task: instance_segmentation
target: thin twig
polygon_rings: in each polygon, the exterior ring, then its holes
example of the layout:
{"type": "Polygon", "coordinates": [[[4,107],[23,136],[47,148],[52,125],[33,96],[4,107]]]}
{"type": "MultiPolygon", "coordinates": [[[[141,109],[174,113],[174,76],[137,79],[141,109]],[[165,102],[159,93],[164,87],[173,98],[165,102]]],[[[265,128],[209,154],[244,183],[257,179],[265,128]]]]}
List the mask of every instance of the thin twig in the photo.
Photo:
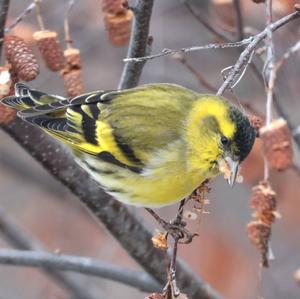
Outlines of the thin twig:
{"type": "MultiPolygon", "coordinates": [[[[266,90],[267,95],[266,108],[266,125],[270,125],[272,120],[272,114],[273,96],[275,80],[276,76],[274,51],[273,36],[271,28],[272,18],[272,0],[266,0],[265,5],[266,23],[267,37],[266,41],[267,51],[267,55],[265,64],[264,69],[264,79],[266,90]]],[[[269,168],[267,159],[264,156],[264,179],[266,182],[269,178],[269,168]]]]}
{"type": "Polygon", "coordinates": [[[134,63],[139,63],[165,56],[169,56],[172,55],[185,53],[202,50],[215,49],[233,48],[240,47],[250,44],[253,39],[252,35],[251,37],[248,38],[238,42],[222,43],[213,43],[202,46],[198,46],[186,47],[179,49],[163,49],[161,53],[151,55],[142,57],[126,58],[122,61],[129,63],[127,62],[134,63]]]}
{"type": "MultiPolygon", "coordinates": [[[[41,244],[30,236],[16,223],[4,211],[0,209],[0,231],[3,237],[14,247],[23,250],[30,250],[39,251],[43,250],[41,244]]],[[[46,267],[42,269],[45,273],[45,274],[55,281],[62,287],[70,292],[75,298],[80,299],[95,299],[99,297],[96,297],[86,290],[85,291],[82,283],[70,277],[66,274],[58,272],[54,269],[50,267],[46,267]]]]}
{"type": "Polygon", "coordinates": [[[7,249],[0,249],[0,264],[19,266],[23,266],[45,268],[51,268],[56,270],[77,272],[82,274],[94,276],[119,282],[138,289],[145,292],[151,292],[160,290],[160,285],[148,275],[148,274],[102,261],[86,257],[65,255],[63,254],[56,254],[43,251],[34,251],[7,249]]]}
{"type": "Polygon", "coordinates": [[[238,40],[242,40],[244,37],[244,30],[243,19],[241,7],[241,3],[240,0],[233,0],[233,4],[235,12],[236,23],[237,31],[238,40]]]}
{"type": "Polygon", "coordinates": [[[73,43],[70,32],[69,20],[69,16],[70,12],[74,5],[74,0],[69,0],[69,2],[65,13],[64,20],[64,27],[65,41],[68,49],[72,48],[72,41],[73,43]]]}
{"type": "Polygon", "coordinates": [[[36,16],[38,24],[39,24],[40,30],[45,30],[44,20],[43,19],[40,8],[40,0],[34,0],[35,4],[36,16]]]}
{"type": "MultiPolygon", "coordinates": [[[[218,90],[217,95],[222,95],[225,91],[226,89],[230,89],[237,76],[243,68],[247,63],[251,54],[253,51],[262,40],[265,39],[268,33],[268,29],[266,27],[263,31],[256,35],[241,54],[238,59],[236,63],[230,72],[226,79],[218,90]]],[[[300,17],[300,12],[296,11],[282,18],[270,25],[271,32],[275,31],[284,25],[293,20],[299,17],[300,17]]]]}
{"type": "Polygon", "coordinates": [[[300,51],[300,40],[296,43],[285,52],[278,60],[275,65],[275,71],[278,72],[279,70],[283,65],[286,61],[288,59],[294,54],[299,51],[300,51]]]}
{"type": "MultiPolygon", "coordinates": [[[[35,9],[36,4],[33,2],[27,6],[24,11],[22,11],[20,15],[7,27],[5,28],[5,32],[7,33],[11,31],[13,29],[21,22],[22,22],[25,17],[35,9]]],[[[39,0],[41,1],[43,0],[39,0]]]]}
{"type": "MultiPolygon", "coordinates": [[[[141,57],[147,55],[147,51],[149,34],[149,30],[152,11],[154,0],[137,0],[136,5],[132,9],[134,14],[134,18],[132,26],[132,31],[131,35],[127,54],[127,58],[136,57],[141,57]]],[[[142,62],[134,65],[129,63],[125,64],[121,77],[118,88],[123,89],[134,87],[138,84],[142,71],[145,62],[142,62]]]]}

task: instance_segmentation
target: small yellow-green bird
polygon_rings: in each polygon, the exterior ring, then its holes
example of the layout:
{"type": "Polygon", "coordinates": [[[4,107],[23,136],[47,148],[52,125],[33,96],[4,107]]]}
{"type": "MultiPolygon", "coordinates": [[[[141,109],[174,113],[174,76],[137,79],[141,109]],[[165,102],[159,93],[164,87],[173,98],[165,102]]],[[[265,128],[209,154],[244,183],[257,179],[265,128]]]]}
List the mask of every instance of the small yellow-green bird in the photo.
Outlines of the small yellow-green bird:
{"type": "Polygon", "coordinates": [[[51,95],[32,89],[21,83],[16,83],[16,95],[4,98],[1,102],[18,110],[18,116],[30,123],[39,127],[71,148],[78,162],[106,191],[118,200],[127,204],[146,207],[159,207],[177,202],[189,195],[204,181],[219,174],[219,163],[225,161],[231,171],[229,185],[234,184],[240,162],[244,160],[252,148],[255,138],[255,130],[250,124],[246,116],[235,107],[229,104],[224,98],[208,94],[200,94],[180,86],[172,84],[149,84],[126,90],[110,91],[97,91],[70,98],[51,95]]]}

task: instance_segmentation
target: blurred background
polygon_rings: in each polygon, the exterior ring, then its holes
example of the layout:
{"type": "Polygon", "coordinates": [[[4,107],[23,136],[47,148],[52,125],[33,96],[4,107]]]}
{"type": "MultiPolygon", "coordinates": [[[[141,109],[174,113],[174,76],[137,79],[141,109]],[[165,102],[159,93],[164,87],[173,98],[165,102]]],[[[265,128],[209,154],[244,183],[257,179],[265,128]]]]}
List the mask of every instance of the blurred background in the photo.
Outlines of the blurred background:
{"type": "MultiPolygon", "coordinates": [[[[180,245],[179,254],[193,270],[226,298],[237,299],[258,298],[259,294],[268,299],[300,298],[300,288],[294,280],[294,273],[300,266],[300,200],[299,196],[300,176],[294,170],[271,174],[272,187],[277,193],[281,217],[272,228],[272,246],[276,259],[271,262],[271,267],[260,274],[260,256],[247,238],[246,225],[252,217],[249,202],[251,187],[263,178],[263,163],[259,139],[250,156],[243,165],[244,182],[231,189],[221,176],[211,183],[212,191],[209,195],[210,205],[206,207],[209,212],[191,223],[191,228],[200,234],[191,245],[180,245]]],[[[33,237],[40,241],[47,250],[98,258],[136,269],[137,265],[108,233],[96,222],[70,193],[50,176],[4,132],[0,130],[0,207],[18,223],[33,237]]],[[[126,55],[127,47],[115,47],[109,42],[104,25],[100,0],[75,1],[70,17],[70,26],[75,48],[81,49],[85,87],[87,91],[117,88],[123,66],[123,59],[126,55]]],[[[150,31],[154,39],[152,53],[160,52],[164,48],[178,48],[205,44],[220,41],[202,25],[180,0],[155,1],[150,31]]],[[[36,269],[0,265],[0,299],[70,298],[66,292],[36,269]]],[[[183,64],[170,56],[146,62],[140,83],[161,82],[177,83],[200,92],[212,92],[199,84],[196,76],[183,64]]],[[[218,87],[222,84],[221,70],[235,62],[239,54],[237,49],[222,49],[189,53],[186,60],[213,86],[218,87]]],[[[283,67],[278,75],[276,91],[295,126],[300,124],[299,84],[300,72],[299,55],[294,55],[283,67]]],[[[72,274],[76,279],[81,280],[90,291],[102,298],[118,298],[142,299],[145,294],[121,284],[77,274],[72,274]]],[[[250,105],[263,115],[266,97],[262,83],[249,69],[234,91],[242,104],[250,105]]],[[[63,42],[63,20],[68,1],[56,0],[43,0],[42,13],[47,28],[57,31],[63,42]]],[[[200,16],[227,33],[235,29],[220,14],[210,1],[195,1],[188,1],[200,16]]],[[[255,32],[264,28],[264,7],[247,0],[241,1],[246,32],[255,32]]],[[[276,56],[280,56],[299,39],[299,21],[295,21],[274,33],[276,56]]],[[[41,72],[37,79],[30,83],[32,87],[55,94],[64,94],[63,82],[58,74],[48,71],[41,62],[41,72]]],[[[32,34],[39,29],[33,11],[12,31],[32,44],[32,34]]],[[[29,5],[30,1],[11,0],[9,12],[8,25],[29,5]]],[[[274,1],[274,19],[293,11],[294,1],[274,1]]],[[[163,217],[172,219],[176,206],[158,210],[163,217]]],[[[154,230],[157,225],[152,220],[141,208],[135,212],[141,214],[154,230]]],[[[0,235],[0,247],[6,247],[10,245],[0,235]]],[[[257,60],[260,70],[263,65],[257,60]]]]}

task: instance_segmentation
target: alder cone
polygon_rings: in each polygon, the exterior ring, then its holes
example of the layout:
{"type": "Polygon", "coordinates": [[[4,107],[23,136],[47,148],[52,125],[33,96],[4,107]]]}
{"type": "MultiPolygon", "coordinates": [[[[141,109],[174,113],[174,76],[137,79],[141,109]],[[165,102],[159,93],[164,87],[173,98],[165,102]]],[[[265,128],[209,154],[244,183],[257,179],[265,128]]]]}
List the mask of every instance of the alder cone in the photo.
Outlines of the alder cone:
{"type": "Polygon", "coordinates": [[[64,83],[65,90],[68,96],[72,97],[75,96],[82,94],[84,91],[84,85],[82,75],[82,69],[80,56],[80,52],[79,50],[74,48],[69,48],[71,49],[66,49],[64,52],[65,61],[65,65],[61,72],[61,75],[63,79],[64,83]]]}
{"type": "Polygon", "coordinates": [[[133,16],[133,13],[129,10],[127,10],[122,13],[115,14],[107,13],[106,13],[104,18],[106,29],[108,32],[109,39],[112,44],[116,46],[122,46],[128,44],[130,38],[131,30],[131,24],[133,16]]]}
{"type": "Polygon", "coordinates": [[[36,42],[36,43],[44,61],[46,65],[50,70],[55,72],[60,70],[64,67],[65,61],[64,55],[61,46],[60,41],[59,41],[57,32],[52,31],[42,30],[43,31],[38,31],[33,34],[33,37],[36,42]]]}
{"type": "Polygon", "coordinates": [[[84,91],[84,87],[82,79],[81,70],[72,70],[69,72],[65,73],[62,75],[64,83],[64,85],[67,95],[71,97],[79,95],[83,93],[84,91]]]}
{"type": "Polygon", "coordinates": [[[262,182],[252,188],[252,193],[251,200],[250,204],[253,209],[259,213],[264,213],[269,212],[271,213],[276,210],[277,201],[276,200],[276,193],[275,193],[267,182],[262,182]]]}
{"type": "Polygon", "coordinates": [[[105,13],[117,14],[126,11],[126,8],[124,7],[125,1],[123,0],[102,0],[102,11],[105,13]]]}
{"type": "Polygon", "coordinates": [[[66,49],[64,52],[65,61],[65,65],[64,68],[68,67],[69,68],[77,68],[77,69],[81,68],[81,63],[80,52],[79,50],[74,48],[69,48],[71,49],[66,49]]]}
{"type": "Polygon", "coordinates": [[[282,171],[288,168],[292,165],[293,159],[292,139],[290,130],[288,127],[287,122],[281,118],[274,121],[269,125],[262,127],[259,132],[261,138],[263,142],[263,148],[265,155],[270,167],[279,171],[282,171]]]}
{"type": "Polygon", "coordinates": [[[32,51],[29,47],[27,43],[21,38],[15,35],[8,35],[4,37],[4,45],[6,57],[8,61],[11,65],[17,75],[19,79],[26,81],[31,81],[35,79],[39,73],[39,66],[35,57],[32,51]]]}
{"type": "Polygon", "coordinates": [[[269,249],[269,242],[271,235],[271,228],[270,226],[259,221],[251,221],[247,226],[247,231],[248,237],[251,242],[262,255],[262,260],[263,266],[268,267],[268,260],[267,256],[269,249]]]}

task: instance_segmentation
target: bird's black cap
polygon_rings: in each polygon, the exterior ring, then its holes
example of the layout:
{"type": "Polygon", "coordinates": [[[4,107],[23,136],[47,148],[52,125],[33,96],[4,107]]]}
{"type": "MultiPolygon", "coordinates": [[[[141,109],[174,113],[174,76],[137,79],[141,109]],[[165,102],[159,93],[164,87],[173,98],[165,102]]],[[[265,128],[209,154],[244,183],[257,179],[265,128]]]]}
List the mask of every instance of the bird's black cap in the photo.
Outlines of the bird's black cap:
{"type": "Polygon", "coordinates": [[[230,117],[232,120],[236,125],[236,131],[233,137],[233,142],[236,146],[236,148],[237,152],[235,153],[239,158],[240,162],[244,160],[247,157],[251,150],[255,140],[256,134],[255,129],[251,126],[249,121],[247,117],[240,111],[235,107],[231,106],[230,109],[230,117]]]}

